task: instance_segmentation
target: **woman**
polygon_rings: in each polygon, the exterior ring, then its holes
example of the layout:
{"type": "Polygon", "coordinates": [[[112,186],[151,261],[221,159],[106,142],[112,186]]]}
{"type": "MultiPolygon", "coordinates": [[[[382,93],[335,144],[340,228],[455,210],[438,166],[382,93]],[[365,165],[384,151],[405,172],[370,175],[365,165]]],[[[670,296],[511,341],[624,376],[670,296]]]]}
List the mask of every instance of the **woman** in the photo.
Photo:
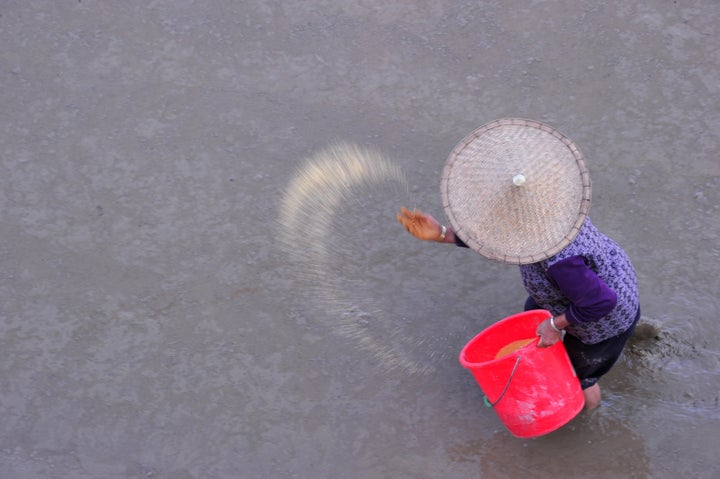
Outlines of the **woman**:
{"type": "Polygon", "coordinates": [[[490,259],[519,265],[522,279],[528,295],[524,309],[547,309],[553,316],[538,325],[539,347],[547,347],[562,340],[581,383],[587,410],[600,406],[601,392],[597,381],[615,364],[640,317],[640,311],[636,276],[629,258],[619,245],[596,229],[587,216],[590,200],[589,177],[579,150],[568,138],[546,125],[528,120],[508,119],[490,123],[476,130],[453,150],[443,172],[443,200],[451,225],[445,227],[429,214],[402,208],[397,220],[415,237],[422,240],[449,243],[472,248],[490,259]]]}

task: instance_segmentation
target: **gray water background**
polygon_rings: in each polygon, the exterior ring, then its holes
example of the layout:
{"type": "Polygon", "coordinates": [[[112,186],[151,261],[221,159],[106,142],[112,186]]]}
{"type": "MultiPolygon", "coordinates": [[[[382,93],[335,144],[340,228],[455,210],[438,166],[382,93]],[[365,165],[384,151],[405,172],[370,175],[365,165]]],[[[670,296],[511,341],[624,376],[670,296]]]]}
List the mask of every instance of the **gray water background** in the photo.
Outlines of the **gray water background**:
{"type": "Polygon", "coordinates": [[[0,478],[344,478],[719,477],[717,441],[720,437],[719,311],[720,207],[720,4],[715,1],[319,1],[7,1],[0,6],[0,478]],[[469,251],[412,240],[393,220],[399,205],[416,206],[442,218],[438,175],[454,143],[481,124],[510,115],[549,122],[577,142],[586,157],[593,181],[592,221],[626,248],[638,271],[644,314],[664,324],[660,339],[640,344],[603,380],[604,404],[595,414],[582,414],[561,430],[535,440],[516,440],[482,402],[482,392],[456,359],[462,345],[487,325],[522,308],[524,297],[516,267],[492,263],[469,251]],[[337,139],[380,148],[407,173],[409,192],[380,185],[339,210],[327,248],[336,260],[337,288],[355,308],[345,312],[378,341],[385,341],[427,371],[413,374],[378,359],[337,330],[327,304],[277,244],[279,203],[305,158],[337,139]]]}

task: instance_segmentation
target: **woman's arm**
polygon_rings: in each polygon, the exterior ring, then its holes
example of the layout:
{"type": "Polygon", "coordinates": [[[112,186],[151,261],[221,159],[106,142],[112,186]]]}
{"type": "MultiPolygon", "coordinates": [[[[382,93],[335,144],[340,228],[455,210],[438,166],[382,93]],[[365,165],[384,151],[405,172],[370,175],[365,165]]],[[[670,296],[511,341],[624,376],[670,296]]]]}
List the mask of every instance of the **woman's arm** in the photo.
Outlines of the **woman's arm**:
{"type": "Polygon", "coordinates": [[[573,256],[554,264],[548,268],[547,274],[555,283],[560,291],[570,300],[571,304],[564,313],[544,321],[537,327],[537,333],[541,338],[538,344],[539,348],[552,345],[562,338],[561,330],[569,325],[600,320],[615,308],[617,301],[617,294],[588,267],[583,256],[573,256]]]}
{"type": "Polygon", "coordinates": [[[564,312],[568,323],[574,324],[597,321],[611,312],[617,304],[617,294],[587,266],[582,256],[573,256],[554,264],[548,268],[547,274],[555,283],[560,291],[570,300],[571,306],[564,312]]]}

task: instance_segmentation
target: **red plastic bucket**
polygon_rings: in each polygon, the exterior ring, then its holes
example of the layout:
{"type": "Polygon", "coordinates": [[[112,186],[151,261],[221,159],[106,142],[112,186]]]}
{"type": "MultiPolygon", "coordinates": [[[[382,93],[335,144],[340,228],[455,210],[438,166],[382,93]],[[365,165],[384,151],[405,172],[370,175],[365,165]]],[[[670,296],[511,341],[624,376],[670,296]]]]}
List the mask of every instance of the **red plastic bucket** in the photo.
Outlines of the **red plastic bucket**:
{"type": "Polygon", "coordinates": [[[522,438],[536,437],[553,431],[566,424],[580,412],[584,405],[584,397],[580,384],[561,341],[547,348],[538,348],[536,334],[537,325],[552,315],[546,310],[533,310],[510,316],[492,325],[473,338],[461,351],[459,359],[461,364],[471,372],[485,395],[486,405],[493,407],[501,421],[514,436],[522,438]],[[514,341],[535,337],[534,341],[507,355],[496,358],[500,351],[514,341]]]}

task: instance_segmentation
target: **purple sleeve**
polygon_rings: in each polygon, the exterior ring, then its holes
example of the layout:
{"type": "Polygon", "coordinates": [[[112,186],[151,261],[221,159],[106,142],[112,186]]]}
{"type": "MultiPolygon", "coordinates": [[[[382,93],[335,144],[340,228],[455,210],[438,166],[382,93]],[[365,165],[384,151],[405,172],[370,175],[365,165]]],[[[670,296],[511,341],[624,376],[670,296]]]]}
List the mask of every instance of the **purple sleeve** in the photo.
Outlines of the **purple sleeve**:
{"type": "Polygon", "coordinates": [[[582,256],[572,256],[552,265],[548,269],[547,274],[555,283],[561,292],[571,301],[571,305],[565,312],[567,320],[572,324],[597,321],[609,313],[615,308],[617,301],[617,294],[587,266],[582,256]]]}

